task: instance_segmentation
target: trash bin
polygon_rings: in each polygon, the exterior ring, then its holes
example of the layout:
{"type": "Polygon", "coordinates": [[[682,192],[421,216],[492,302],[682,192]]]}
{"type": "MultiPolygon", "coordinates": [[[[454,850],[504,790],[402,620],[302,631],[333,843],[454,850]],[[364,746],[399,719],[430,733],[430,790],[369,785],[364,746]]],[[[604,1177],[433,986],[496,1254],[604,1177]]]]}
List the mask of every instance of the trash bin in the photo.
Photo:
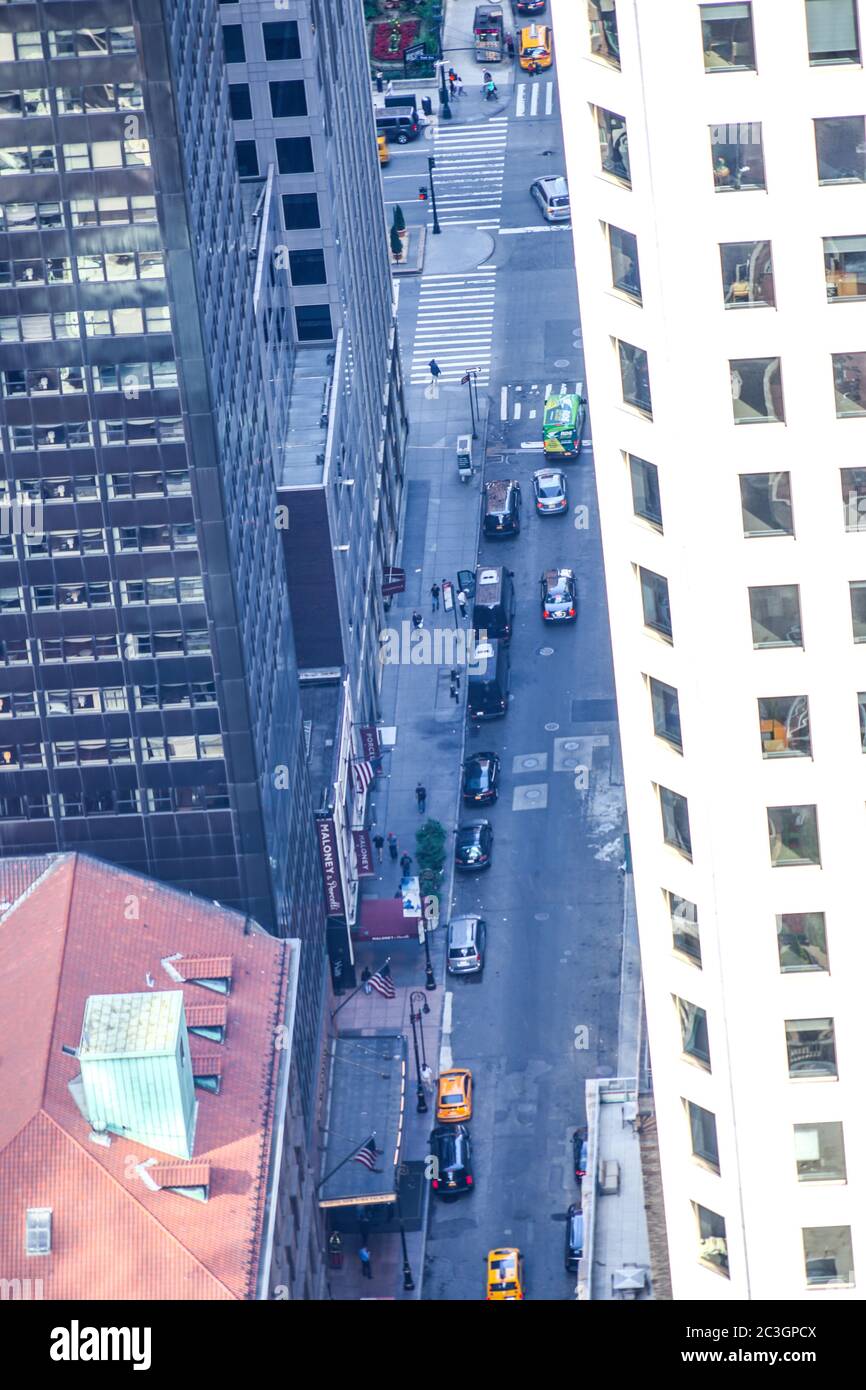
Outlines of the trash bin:
{"type": "Polygon", "coordinates": [[[432,99],[428,96],[422,96],[422,111],[425,116],[432,116],[432,99]]]}

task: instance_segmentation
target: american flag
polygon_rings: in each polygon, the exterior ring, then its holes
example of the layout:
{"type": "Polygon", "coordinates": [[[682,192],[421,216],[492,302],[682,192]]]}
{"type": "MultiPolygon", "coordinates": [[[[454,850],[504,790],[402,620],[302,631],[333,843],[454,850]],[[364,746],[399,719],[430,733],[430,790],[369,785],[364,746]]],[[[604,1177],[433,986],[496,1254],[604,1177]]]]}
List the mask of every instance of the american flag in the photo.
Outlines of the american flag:
{"type": "Polygon", "coordinates": [[[391,978],[390,966],[386,963],[381,970],[374,973],[370,978],[369,983],[372,988],[388,999],[393,999],[397,993],[393,982],[391,978]]]}
{"type": "Polygon", "coordinates": [[[363,1164],[369,1171],[381,1171],[376,1169],[376,1160],[378,1156],[375,1140],[375,1135],[371,1135],[357,1152],[353,1156],[353,1160],[363,1164]]]}
{"type": "Polygon", "coordinates": [[[375,776],[375,771],[373,765],[369,760],[356,759],[353,761],[356,789],[359,794],[363,794],[373,781],[375,776]]]}

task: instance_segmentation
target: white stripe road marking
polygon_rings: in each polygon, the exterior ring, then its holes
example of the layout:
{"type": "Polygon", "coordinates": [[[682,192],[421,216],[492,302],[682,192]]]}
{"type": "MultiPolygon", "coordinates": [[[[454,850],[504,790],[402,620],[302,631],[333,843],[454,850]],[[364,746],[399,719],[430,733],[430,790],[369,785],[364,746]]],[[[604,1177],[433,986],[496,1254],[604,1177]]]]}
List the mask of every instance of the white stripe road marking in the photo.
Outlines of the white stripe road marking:
{"type": "Polygon", "coordinates": [[[539,450],[543,449],[543,441],[531,441],[529,442],[522,442],[520,446],[521,450],[539,450]]]}
{"type": "Polygon", "coordinates": [[[522,407],[520,403],[516,403],[514,409],[514,414],[513,418],[516,420],[520,419],[522,411],[522,407]]]}
{"type": "Polygon", "coordinates": [[[516,116],[521,117],[525,114],[526,83],[521,83],[517,86],[516,109],[516,116]]]}
{"type": "Polygon", "coordinates": [[[576,394],[582,395],[583,387],[583,382],[579,380],[576,384],[576,394]]]}
{"type": "Polygon", "coordinates": [[[450,1035],[452,1028],[453,991],[446,991],[444,998],[444,1002],[441,1029],[442,1033],[446,1035],[450,1035]]]}
{"type": "Polygon", "coordinates": [[[501,234],[506,235],[510,235],[530,233],[542,233],[571,231],[571,224],[550,225],[546,224],[541,226],[514,227],[512,228],[501,228],[501,234]]]}
{"type": "Polygon", "coordinates": [[[554,86],[552,80],[546,84],[545,103],[545,115],[552,115],[554,86]]]}
{"type": "Polygon", "coordinates": [[[425,282],[434,281],[454,280],[467,281],[485,277],[495,273],[495,267],[483,267],[473,272],[451,273],[435,273],[429,274],[424,277],[425,282]]]}
{"type": "Polygon", "coordinates": [[[529,417],[530,419],[534,419],[536,417],[537,413],[536,409],[531,409],[529,413],[529,417]]]}
{"type": "Polygon", "coordinates": [[[502,386],[500,394],[500,419],[504,421],[507,417],[508,397],[508,386],[502,386]]]}
{"type": "Polygon", "coordinates": [[[531,95],[530,116],[534,117],[537,113],[540,89],[538,85],[533,85],[531,95]]]}

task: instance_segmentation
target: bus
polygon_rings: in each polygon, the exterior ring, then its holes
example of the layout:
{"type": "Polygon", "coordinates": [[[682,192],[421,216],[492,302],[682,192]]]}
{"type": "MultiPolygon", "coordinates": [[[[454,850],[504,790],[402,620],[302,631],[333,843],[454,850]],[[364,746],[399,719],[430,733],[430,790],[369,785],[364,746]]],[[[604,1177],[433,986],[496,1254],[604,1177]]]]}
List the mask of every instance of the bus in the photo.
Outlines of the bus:
{"type": "Polygon", "coordinates": [[[585,399],[576,392],[550,395],[545,402],[543,421],[543,446],[545,454],[561,458],[576,458],[580,455],[585,414],[585,399]]]}

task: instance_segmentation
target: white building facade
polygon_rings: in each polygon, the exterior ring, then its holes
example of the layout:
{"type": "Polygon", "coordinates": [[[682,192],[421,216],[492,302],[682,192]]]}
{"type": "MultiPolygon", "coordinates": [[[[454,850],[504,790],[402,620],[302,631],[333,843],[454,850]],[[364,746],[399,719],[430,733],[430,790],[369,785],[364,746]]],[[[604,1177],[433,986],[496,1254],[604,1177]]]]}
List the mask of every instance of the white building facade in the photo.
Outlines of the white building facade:
{"type": "Polygon", "coordinates": [[[674,1297],[681,1299],[856,1299],[866,1270],[863,984],[866,973],[861,874],[866,852],[866,115],[864,0],[774,0],[704,5],[687,0],[553,0],[553,15],[618,700],[674,1297]]]}

